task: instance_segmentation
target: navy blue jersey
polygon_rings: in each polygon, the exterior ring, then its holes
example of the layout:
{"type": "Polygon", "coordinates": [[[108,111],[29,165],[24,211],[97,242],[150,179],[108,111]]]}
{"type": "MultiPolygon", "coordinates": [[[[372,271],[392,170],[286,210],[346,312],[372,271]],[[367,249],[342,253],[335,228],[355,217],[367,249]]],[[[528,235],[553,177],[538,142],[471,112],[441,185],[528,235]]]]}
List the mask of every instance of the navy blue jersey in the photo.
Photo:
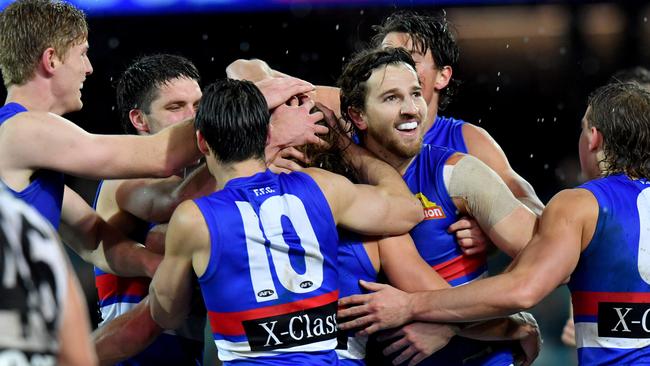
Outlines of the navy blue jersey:
{"type": "Polygon", "coordinates": [[[233,179],[220,191],[194,200],[203,215],[210,234],[210,257],[206,271],[199,279],[219,357],[225,364],[248,365],[336,365],[336,315],[338,294],[337,257],[338,237],[335,222],[328,203],[319,187],[309,175],[299,172],[277,175],[267,170],[250,177],[233,179]]]}
{"type": "MultiPolygon", "coordinates": [[[[62,207],[64,187],[64,175],[61,173],[43,169],[36,170],[30,179],[30,184],[23,190],[19,192],[14,191],[7,187],[15,196],[26,202],[33,207],[56,228],[59,228],[62,207]]],[[[9,103],[0,108],[0,126],[8,119],[19,113],[26,112],[28,109],[17,103],[9,103]]]]}
{"type": "Polygon", "coordinates": [[[634,181],[621,173],[589,182],[579,187],[590,191],[597,200],[599,208],[598,219],[593,238],[583,252],[569,283],[573,301],[578,360],[581,365],[650,365],[650,259],[650,181],[643,179],[634,181]]]}

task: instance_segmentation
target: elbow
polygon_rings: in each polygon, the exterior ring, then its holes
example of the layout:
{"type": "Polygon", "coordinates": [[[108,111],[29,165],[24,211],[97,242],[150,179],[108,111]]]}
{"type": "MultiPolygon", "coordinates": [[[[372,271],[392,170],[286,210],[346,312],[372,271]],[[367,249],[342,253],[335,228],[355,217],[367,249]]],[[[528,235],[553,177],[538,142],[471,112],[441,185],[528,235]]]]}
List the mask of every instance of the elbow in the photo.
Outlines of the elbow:
{"type": "Polygon", "coordinates": [[[529,309],[536,305],[544,298],[544,294],[540,287],[534,284],[533,280],[527,280],[523,279],[519,281],[515,290],[509,291],[511,295],[511,302],[514,306],[511,310],[519,311],[529,309]]]}

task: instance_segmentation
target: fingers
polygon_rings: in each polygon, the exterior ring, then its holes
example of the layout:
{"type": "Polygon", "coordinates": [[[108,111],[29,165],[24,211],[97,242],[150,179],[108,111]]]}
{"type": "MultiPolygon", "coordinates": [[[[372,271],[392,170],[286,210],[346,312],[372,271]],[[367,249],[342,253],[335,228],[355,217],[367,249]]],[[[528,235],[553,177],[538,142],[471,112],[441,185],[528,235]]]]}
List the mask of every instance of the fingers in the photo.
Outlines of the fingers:
{"type": "Polygon", "coordinates": [[[414,366],[418,364],[428,357],[428,355],[423,353],[417,353],[411,360],[408,365],[409,366],[414,366]]]}
{"type": "Polygon", "coordinates": [[[403,332],[403,328],[399,328],[382,332],[380,335],[377,336],[377,340],[381,342],[395,338],[399,336],[403,336],[405,333],[403,332]]]}
{"type": "Polygon", "coordinates": [[[368,282],[363,280],[359,280],[359,284],[364,287],[364,288],[375,292],[380,290],[384,288],[390,287],[389,285],[377,283],[375,282],[368,282]]]}
{"type": "MultiPolygon", "coordinates": [[[[372,323],[373,319],[372,315],[366,315],[346,322],[338,323],[338,326],[340,330],[362,329],[356,333],[357,335],[362,336],[370,334],[371,333],[365,333],[366,329],[363,329],[365,326],[372,323]]],[[[377,331],[378,329],[374,330],[377,331]]]]}
{"type": "Polygon", "coordinates": [[[407,361],[409,359],[417,352],[415,348],[411,346],[406,349],[397,357],[392,361],[393,365],[398,365],[402,363],[407,361]]]}
{"type": "Polygon", "coordinates": [[[396,341],[392,343],[388,346],[382,351],[383,355],[387,356],[392,354],[407,347],[409,344],[406,338],[401,338],[396,341]]]}
{"type": "Polygon", "coordinates": [[[294,171],[300,171],[304,168],[294,161],[282,158],[276,158],[273,162],[269,167],[273,172],[278,173],[288,173],[294,171]]]}
{"type": "Polygon", "coordinates": [[[458,231],[461,230],[469,229],[475,226],[471,220],[466,217],[463,217],[457,221],[451,225],[450,225],[448,229],[448,233],[453,233],[458,231]]]}
{"type": "Polygon", "coordinates": [[[299,150],[293,147],[287,147],[289,148],[285,148],[280,151],[280,157],[286,159],[290,159],[292,158],[307,164],[309,161],[308,157],[302,152],[299,150]]]}
{"type": "MultiPolygon", "coordinates": [[[[364,304],[343,309],[340,309],[337,314],[338,318],[352,318],[366,315],[370,313],[369,310],[368,305],[364,304]]],[[[340,302],[339,305],[340,307],[340,302]]]]}

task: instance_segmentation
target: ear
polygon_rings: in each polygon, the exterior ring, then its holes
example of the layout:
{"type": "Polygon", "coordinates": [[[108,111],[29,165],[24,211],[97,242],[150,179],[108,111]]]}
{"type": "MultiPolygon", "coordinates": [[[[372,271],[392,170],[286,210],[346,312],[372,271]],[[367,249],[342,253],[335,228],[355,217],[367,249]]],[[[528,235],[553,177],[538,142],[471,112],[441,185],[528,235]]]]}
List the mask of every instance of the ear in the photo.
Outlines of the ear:
{"type": "Polygon", "coordinates": [[[40,65],[42,69],[45,73],[49,75],[53,74],[55,70],[62,62],[58,57],[55,52],[54,48],[50,47],[43,51],[40,61],[40,65]]]}
{"type": "Polygon", "coordinates": [[[597,129],[595,127],[591,127],[589,128],[588,139],[588,147],[590,151],[597,151],[602,149],[603,141],[603,136],[601,132],[597,129]]]}
{"type": "Polygon", "coordinates": [[[197,130],[196,132],[197,140],[197,144],[199,151],[205,155],[209,155],[210,151],[207,142],[201,132],[197,130]]]}
{"type": "Polygon", "coordinates": [[[354,124],[359,130],[363,131],[367,129],[368,128],[367,121],[365,120],[363,112],[358,109],[354,107],[348,107],[348,115],[351,119],[354,124]]]}
{"type": "Polygon", "coordinates": [[[131,109],[129,112],[129,118],[131,123],[138,132],[150,133],[150,128],[147,121],[146,117],[143,112],[139,109],[131,109]]]}
{"type": "Polygon", "coordinates": [[[453,72],[451,66],[443,66],[436,74],[434,85],[434,89],[439,91],[447,87],[451,79],[453,72]]]}

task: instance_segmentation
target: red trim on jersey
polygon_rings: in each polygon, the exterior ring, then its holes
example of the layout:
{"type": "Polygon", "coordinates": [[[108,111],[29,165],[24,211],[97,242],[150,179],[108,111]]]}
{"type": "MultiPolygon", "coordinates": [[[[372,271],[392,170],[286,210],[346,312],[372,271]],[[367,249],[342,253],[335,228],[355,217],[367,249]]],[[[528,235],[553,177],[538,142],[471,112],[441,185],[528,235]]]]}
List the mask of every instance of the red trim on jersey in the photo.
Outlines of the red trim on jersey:
{"type": "Polygon", "coordinates": [[[95,277],[96,285],[99,301],[105,300],[113,296],[141,296],[143,297],[148,295],[150,279],[145,277],[127,278],[121,277],[111,274],[103,274],[95,277]]]}
{"type": "Polygon", "coordinates": [[[650,293],[638,292],[598,292],[576,291],[572,293],[572,302],[575,315],[597,315],[599,302],[650,303],[650,293]]]}
{"type": "Polygon", "coordinates": [[[208,316],[213,332],[229,336],[241,335],[245,333],[242,322],[246,320],[265,318],[317,307],[332,303],[338,299],[339,291],[337,290],[322,295],[289,303],[282,304],[260,308],[237,312],[218,312],[208,311],[208,316]]]}
{"type": "Polygon", "coordinates": [[[472,274],[485,265],[487,261],[487,257],[485,253],[468,256],[464,254],[442,263],[432,266],[433,269],[437,271],[439,275],[449,282],[458,278],[472,274]]]}

